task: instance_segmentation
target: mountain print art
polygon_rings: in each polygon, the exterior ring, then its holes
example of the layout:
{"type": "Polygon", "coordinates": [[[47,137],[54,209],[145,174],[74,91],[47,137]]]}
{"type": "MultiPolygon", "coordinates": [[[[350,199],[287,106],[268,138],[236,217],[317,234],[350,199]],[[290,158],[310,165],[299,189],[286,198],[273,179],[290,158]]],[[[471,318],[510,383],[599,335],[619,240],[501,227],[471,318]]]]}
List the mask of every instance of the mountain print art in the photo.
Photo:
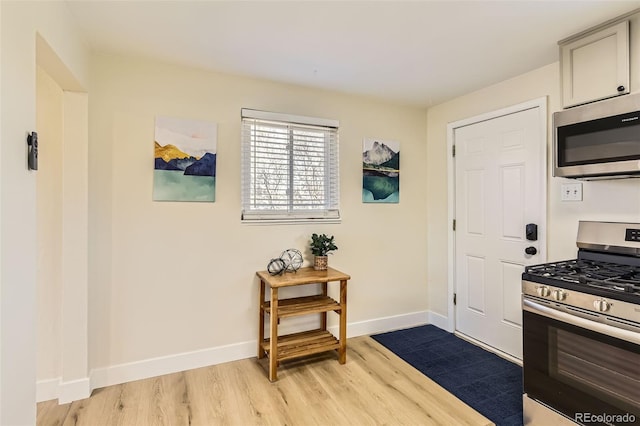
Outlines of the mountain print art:
{"type": "Polygon", "coordinates": [[[364,203],[399,203],[400,147],[399,142],[391,141],[382,141],[371,139],[365,139],[363,145],[363,188],[362,199],[364,203]]]}
{"type": "Polygon", "coordinates": [[[156,116],[154,160],[154,178],[153,201],[215,201],[216,157],[217,127],[215,123],[156,116]]]}

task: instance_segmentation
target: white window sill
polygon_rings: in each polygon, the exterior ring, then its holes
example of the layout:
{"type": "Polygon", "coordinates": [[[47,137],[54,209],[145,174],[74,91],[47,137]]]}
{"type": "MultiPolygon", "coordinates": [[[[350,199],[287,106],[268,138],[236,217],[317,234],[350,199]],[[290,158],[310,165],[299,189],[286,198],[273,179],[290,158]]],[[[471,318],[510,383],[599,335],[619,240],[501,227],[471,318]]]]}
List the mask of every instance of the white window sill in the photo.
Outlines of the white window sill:
{"type": "Polygon", "coordinates": [[[286,225],[309,224],[337,224],[341,223],[341,218],[316,218],[318,219],[302,218],[297,219],[289,218],[277,218],[272,219],[241,219],[241,224],[254,225],[286,225]]]}

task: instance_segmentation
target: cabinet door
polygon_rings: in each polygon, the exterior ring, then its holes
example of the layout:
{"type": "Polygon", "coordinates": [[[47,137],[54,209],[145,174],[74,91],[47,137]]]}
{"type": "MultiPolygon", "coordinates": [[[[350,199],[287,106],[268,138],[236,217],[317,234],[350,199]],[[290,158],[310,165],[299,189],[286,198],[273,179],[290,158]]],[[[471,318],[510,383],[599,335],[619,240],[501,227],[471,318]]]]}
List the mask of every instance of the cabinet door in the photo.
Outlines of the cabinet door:
{"type": "Polygon", "coordinates": [[[615,96],[621,94],[629,93],[629,24],[627,20],[618,24],[560,46],[563,100],[563,107],[568,107],[615,96]]]}

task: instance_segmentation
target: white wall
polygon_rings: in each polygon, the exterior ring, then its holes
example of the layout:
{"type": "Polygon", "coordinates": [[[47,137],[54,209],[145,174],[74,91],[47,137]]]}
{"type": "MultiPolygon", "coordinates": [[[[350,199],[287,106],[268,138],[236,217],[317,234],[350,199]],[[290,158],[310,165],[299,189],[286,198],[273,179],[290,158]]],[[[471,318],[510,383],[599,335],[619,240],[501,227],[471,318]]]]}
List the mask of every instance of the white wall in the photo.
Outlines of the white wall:
{"type": "Polygon", "coordinates": [[[471,117],[541,97],[547,97],[548,114],[547,161],[548,166],[547,229],[540,232],[547,232],[548,261],[574,258],[576,254],[575,240],[579,220],[604,220],[640,222],[640,179],[583,182],[583,202],[560,202],[560,185],[571,180],[552,177],[552,157],[551,118],[553,113],[561,109],[559,63],[554,63],[517,77],[463,96],[428,109],[427,131],[428,149],[427,207],[428,213],[428,273],[429,309],[437,314],[448,318],[447,281],[447,263],[448,243],[447,238],[450,228],[447,219],[447,151],[446,128],[448,123],[471,117]]]}
{"type": "MultiPolygon", "coordinates": [[[[26,171],[26,132],[35,130],[36,31],[61,61],[47,72],[66,90],[81,90],[91,77],[89,167],[76,167],[62,178],[71,184],[76,176],[90,175],[88,201],[72,196],[83,193],[82,182],[63,197],[63,219],[72,231],[63,243],[68,249],[83,247],[82,235],[88,235],[88,260],[78,262],[80,270],[63,280],[60,320],[64,352],[52,354],[67,359],[67,369],[49,365],[40,378],[61,373],[60,380],[87,388],[86,377],[92,367],[93,387],[218,361],[255,355],[257,331],[257,283],[253,273],[290,246],[305,251],[311,232],[334,234],[340,248],[330,259],[331,265],[350,273],[348,322],[351,335],[374,332],[425,321],[428,308],[436,314],[447,316],[447,216],[446,123],[547,95],[549,113],[559,109],[558,64],[553,64],[434,107],[427,111],[365,98],[197,70],[138,59],[104,55],[94,56],[89,72],[86,50],[63,3],[51,2],[4,2],[0,2],[0,91],[1,136],[0,157],[0,424],[30,424],[35,422],[37,235],[35,172],[26,171]],[[329,225],[252,226],[240,224],[240,111],[241,107],[340,119],[342,224],[329,225]],[[155,203],[151,201],[154,116],[165,115],[218,122],[218,170],[216,203],[155,203]],[[400,205],[361,204],[361,150],[363,137],[399,140],[402,148],[400,205]],[[89,309],[72,307],[88,296],[89,309]]],[[[548,252],[550,259],[575,256],[574,241],[578,218],[640,221],[640,180],[585,182],[583,203],[559,203],[559,179],[549,178],[548,252]]],[[[86,111],[86,97],[65,97],[65,109],[86,111]]],[[[72,256],[61,262],[63,270],[83,254],[68,250],[72,256]]],[[[83,140],[81,126],[73,131],[75,143],[83,140]]],[[[72,159],[82,158],[83,152],[62,152],[72,159]]]]}
{"type": "MultiPolygon", "coordinates": [[[[38,326],[37,339],[37,401],[59,398],[61,402],[83,398],[89,395],[88,368],[88,338],[87,334],[88,276],[87,252],[88,236],[88,134],[87,93],[64,91],[54,79],[38,64],[36,88],[36,128],[39,139],[39,162],[36,177],[37,301],[38,326]]],[[[51,49],[40,42],[37,48],[37,63],[43,62],[41,49],[51,49]]]]}
{"type": "Polygon", "coordinates": [[[2,1],[1,6],[1,46],[0,50],[1,106],[0,186],[1,200],[0,249],[2,254],[0,266],[0,418],[0,424],[22,425],[35,423],[36,339],[36,270],[37,266],[36,223],[36,174],[26,169],[26,133],[36,129],[36,33],[40,34],[53,48],[79,82],[86,83],[88,72],[86,50],[75,29],[75,25],[65,4],[57,2],[24,2],[2,1]]]}
{"type": "Polygon", "coordinates": [[[185,364],[178,362],[172,367],[155,368],[156,358],[206,352],[199,362],[213,362],[218,349],[238,350],[236,357],[256,356],[258,287],[254,271],[265,269],[269,260],[288,248],[301,249],[309,262],[308,242],[313,231],[335,235],[339,249],[330,258],[330,265],[350,274],[348,322],[351,335],[406,325],[408,321],[426,322],[427,295],[426,284],[426,117],[425,110],[336,93],[197,70],[138,59],[97,54],[92,62],[90,108],[90,274],[92,278],[90,300],[90,358],[96,384],[112,383],[132,378],[146,370],[156,373],[185,364]],[[242,107],[340,120],[341,224],[256,226],[240,224],[240,111],[242,107]],[[216,203],[152,202],[154,121],[156,114],[216,122],[218,126],[216,203]],[[366,137],[396,140],[402,144],[400,204],[362,204],[361,199],[362,172],[361,167],[362,141],[366,137]]]}
{"type": "Polygon", "coordinates": [[[37,345],[37,380],[57,380],[62,374],[61,345],[62,289],[62,209],[63,113],[63,90],[41,67],[37,67],[36,94],[36,128],[41,142],[39,149],[40,160],[36,179],[37,283],[38,340],[37,345]]]}

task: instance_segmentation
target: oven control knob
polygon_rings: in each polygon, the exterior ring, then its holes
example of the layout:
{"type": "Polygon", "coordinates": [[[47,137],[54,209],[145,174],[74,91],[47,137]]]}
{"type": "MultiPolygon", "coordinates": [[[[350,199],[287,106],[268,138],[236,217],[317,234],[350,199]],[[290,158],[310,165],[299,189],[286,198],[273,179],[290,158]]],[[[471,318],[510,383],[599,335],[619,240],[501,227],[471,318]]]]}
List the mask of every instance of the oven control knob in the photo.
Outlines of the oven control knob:
{"type": "Polygon", "coordinates": [[[544,286],[540,286],[536,288],[536,292],[539,297],[547,297],[550,295],[550,291],[549,287],[544,286]]]}
{"type": "Polygon", "coordinates": [[[554,289],[552,293],[552,298],[557,301],[563,301],[565,298],[566,300],[566,292],[561,289],[554,289]]]}
{"type": "Polygon", "coordinates": [[[601,312],[605,312],[609,310],[611,305],[604,299],[598,299],[600,300],[595,300],[593,304],[596,310],[601,312]]]}

